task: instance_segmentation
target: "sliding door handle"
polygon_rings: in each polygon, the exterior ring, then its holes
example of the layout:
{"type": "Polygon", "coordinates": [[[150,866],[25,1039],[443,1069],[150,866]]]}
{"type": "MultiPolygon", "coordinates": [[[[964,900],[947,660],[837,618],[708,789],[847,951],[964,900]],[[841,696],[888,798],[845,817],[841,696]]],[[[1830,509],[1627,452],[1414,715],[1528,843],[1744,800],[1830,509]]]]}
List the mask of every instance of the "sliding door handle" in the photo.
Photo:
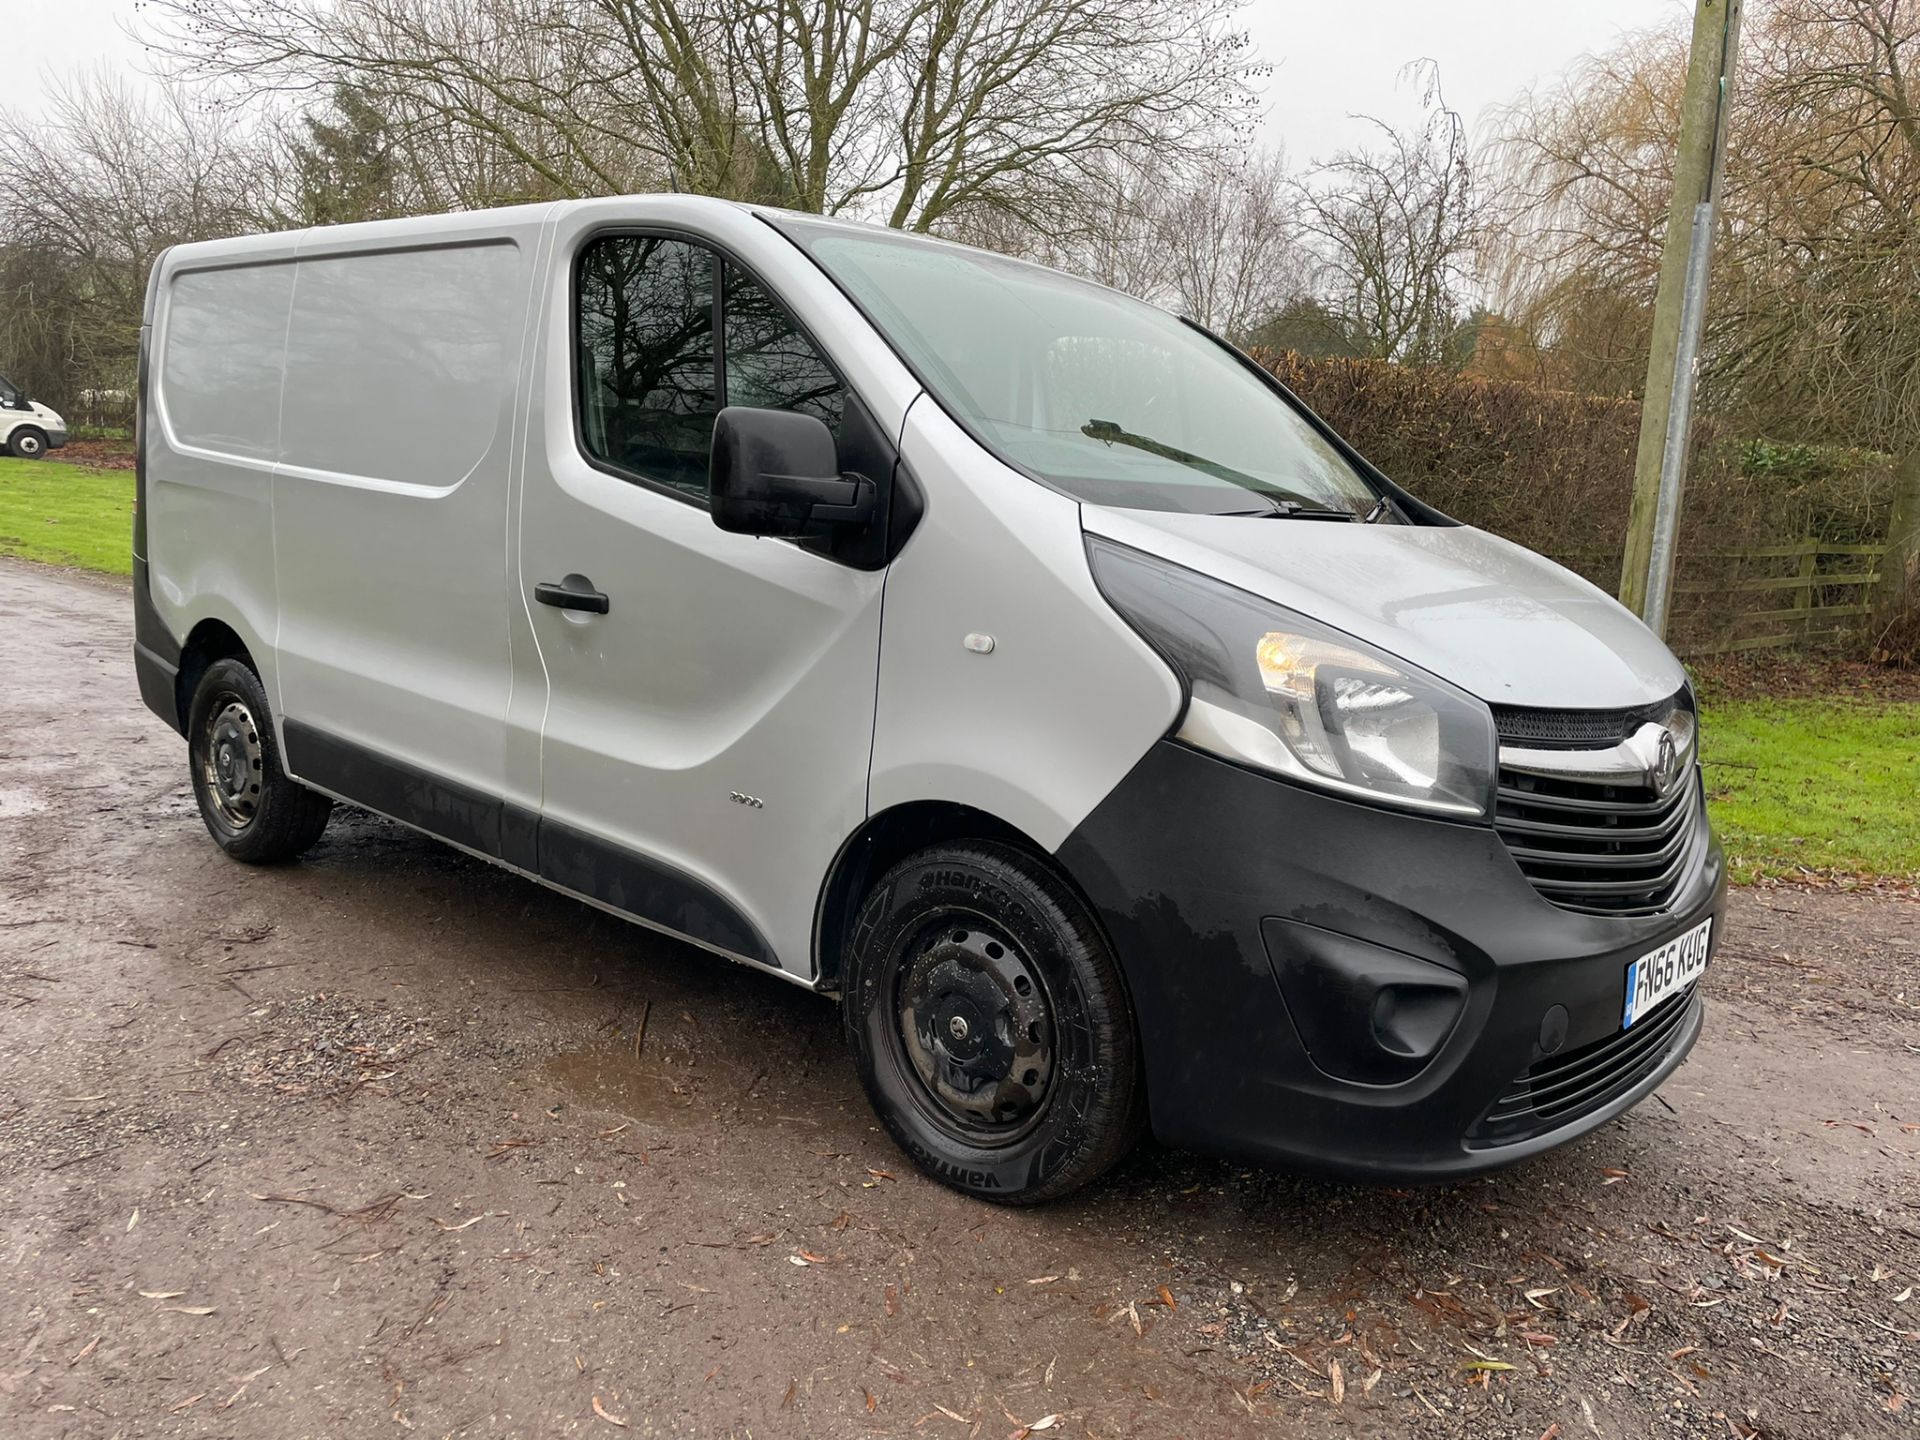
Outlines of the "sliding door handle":
{"type": "Polygon", "coordinates": [[[609,613],[610,603],[607,595],[595,589],[586,577],[569,574],[560,583],[540,582],[534,586],[534,597],[539,603],[557,608],[603,615],[609,613]]]}

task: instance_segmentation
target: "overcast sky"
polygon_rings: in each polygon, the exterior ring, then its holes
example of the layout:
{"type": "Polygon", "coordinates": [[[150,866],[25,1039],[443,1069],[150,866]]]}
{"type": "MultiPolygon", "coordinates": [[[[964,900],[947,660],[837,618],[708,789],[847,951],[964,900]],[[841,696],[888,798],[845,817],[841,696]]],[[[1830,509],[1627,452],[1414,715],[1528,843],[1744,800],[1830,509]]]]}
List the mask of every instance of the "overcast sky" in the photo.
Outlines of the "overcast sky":
{"type": "MultiPolygon", "coordinates": [[[[1399,76],[1409,62],[1428,57],[1438,62],[1447,101],[1474,123],[1520,90],[1556,76],[1582,54],[1608,47],[1622,36],[1689,12],[1687,0],[1315,0],[1252,0],[1241,13],[1262,58],[1276,67],[1265,85],[1267,140],[1282,143],[1296,168],[1364,139],[1364,128],[1350,117],[1363,112],[1401,123],[1417,112],[1418,90],[1399,76]]],[[[0,0],[0,51],[7,55],[0,102],[38,114],[50,86],[75,69],[104,64],[132,69],[145,65],[142,48],[122,32],[140,23],[139,0],[0,0]]]]}

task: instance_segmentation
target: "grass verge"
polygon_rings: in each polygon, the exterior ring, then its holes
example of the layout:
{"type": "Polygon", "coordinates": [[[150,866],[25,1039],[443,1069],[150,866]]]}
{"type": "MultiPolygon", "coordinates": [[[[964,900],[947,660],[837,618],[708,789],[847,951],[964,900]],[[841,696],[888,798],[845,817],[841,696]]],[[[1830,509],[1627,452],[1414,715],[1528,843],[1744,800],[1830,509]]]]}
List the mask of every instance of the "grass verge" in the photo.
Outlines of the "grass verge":
{"type": "Polygon", "coordinates": [[[1711,813],[1736,882],[1801,878],[1809,872],[1920,882],[1920,702],[1830,697],[1783,699],[1709,699],[1702,707],[1703,761],[1711,813]]]}
{"type": "Polygon", "coordinates": [[[72,566],[118,575],[130,575],[134,477],[131,471],[94,471],[70,465],[0,456],[0,553],[55,565],[72,566]]]}

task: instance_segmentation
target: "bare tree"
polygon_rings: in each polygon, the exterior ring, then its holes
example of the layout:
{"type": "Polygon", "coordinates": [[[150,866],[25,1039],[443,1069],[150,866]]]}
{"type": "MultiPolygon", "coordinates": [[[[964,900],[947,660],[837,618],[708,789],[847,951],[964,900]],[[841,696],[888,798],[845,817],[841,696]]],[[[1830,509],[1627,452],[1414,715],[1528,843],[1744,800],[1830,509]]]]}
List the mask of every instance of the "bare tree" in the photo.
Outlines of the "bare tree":
{"type": "Polygon", "coordinates": [[[1461,317],[1463,288],[1486,231],[1486,208],[1475,185],[1464,123],[1458,113],[1446,106],[1432,61],[1409,67],[1422,80],[1427,119],[1418,130],[1402,131],[1372,119],[1380,137],[1377,146],[1346,151],[1314,170],[1302,187],[1303,227],[1316,243],[1319,290],[1324,303],[1341,322],[1342,331],[1371,355],[1425,365],[1451,359],[1453,335],[1461,317]]]}
{"type": "Polygon", "coordinates": [[[147,96],[104,74],[92,74],[55,93],[47,114],[33,121],[0,110],[0,149],[9,159],[0,169],[0,311],[9,317],[0,346],[0,369],[51,398],[67,399],[80,388],[131,388],[146,270],[155,256],[171,244],[239,233],[256,227],[260,204],[273,189],[274,163],[259,134],[247,132],[169,89],[147,96]]]}
{"type": "Polygon", "coordinates": [[[1165,199],[1155,230],[1172,269],[1171,287],[1182,313],[1208,327],[1237,338],[1246,335],[1305,288],[1308,266],[1297,214],[1297,193],[1290,181],[1283,152],[1276,149],[1235,156],[1217,170],[1202,173],[1165,199]]]}
{"type": "Polygon", "coordinates": [[[421,135],[466,136],[499,153],[545,194],[576,195],[662,187],[778,202],[812,210],[876,215],[902,227],[926,229],[969,211],[1000,210],[1041,228],[1071,210],[1077,183],[1119,149],[1148,142],[1172,152],[1202,146],[1250,113],[1253,61],[1230,21],[1241,0],[151,0],[164,46],[195,74],[240,79],[256,92],[323,93],[344,82],[379,96],[396,122],[421,135]]]}
{"type": "MultiPolygon", "coordinates": [[[[1920,4],[1915,0],[1769,0],[1749,12],[1720,206],[1728,219],[1718,235],[1706,346],[1708,397],[1717,410],[1773,437],[1905,448],[1920,441],[1920,127],[1920,4]]],[[[1563,359],[1570,383],[1628,390],[1642,378],[1646,316],[1658,267],[1684,76],[1685,36],[1678,27],[1637,37],[1579,67],[1554,91],[1524,98],[1505,115],[1498,153],[1515,200],[1503,286],[1512,309],[1528,314],[1563,359]]]]}

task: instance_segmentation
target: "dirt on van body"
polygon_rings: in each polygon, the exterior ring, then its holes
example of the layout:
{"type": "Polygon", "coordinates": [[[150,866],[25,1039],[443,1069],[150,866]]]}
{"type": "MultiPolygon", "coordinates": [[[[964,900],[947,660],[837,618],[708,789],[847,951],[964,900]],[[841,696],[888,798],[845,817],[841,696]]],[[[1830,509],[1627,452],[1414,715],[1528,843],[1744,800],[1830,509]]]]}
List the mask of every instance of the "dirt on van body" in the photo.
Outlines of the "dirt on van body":
{"type": "Polygon", "coordinates": [[[1654,1101],[1555,1155],[1473,1182],[1420,1190],[1340,1186],[1147,1147],[1091,1191],[1036,1212],[989,1208],[920,1179],[869,1117],[828,1002],[624,924],[380,820],[346,811],[303,864],[257,871],[226,861],[206,839],[186,787],[183,746],[135,698],[125,589],[0,560],[0,1434],[9,1437],[501,1435],[1052,1436],[1860,1437],[1915,1434],[1920,1422],[1920,906],[1906,900],[1781,890],[1735,897],[1699,1049],[1654,1101]]]}

